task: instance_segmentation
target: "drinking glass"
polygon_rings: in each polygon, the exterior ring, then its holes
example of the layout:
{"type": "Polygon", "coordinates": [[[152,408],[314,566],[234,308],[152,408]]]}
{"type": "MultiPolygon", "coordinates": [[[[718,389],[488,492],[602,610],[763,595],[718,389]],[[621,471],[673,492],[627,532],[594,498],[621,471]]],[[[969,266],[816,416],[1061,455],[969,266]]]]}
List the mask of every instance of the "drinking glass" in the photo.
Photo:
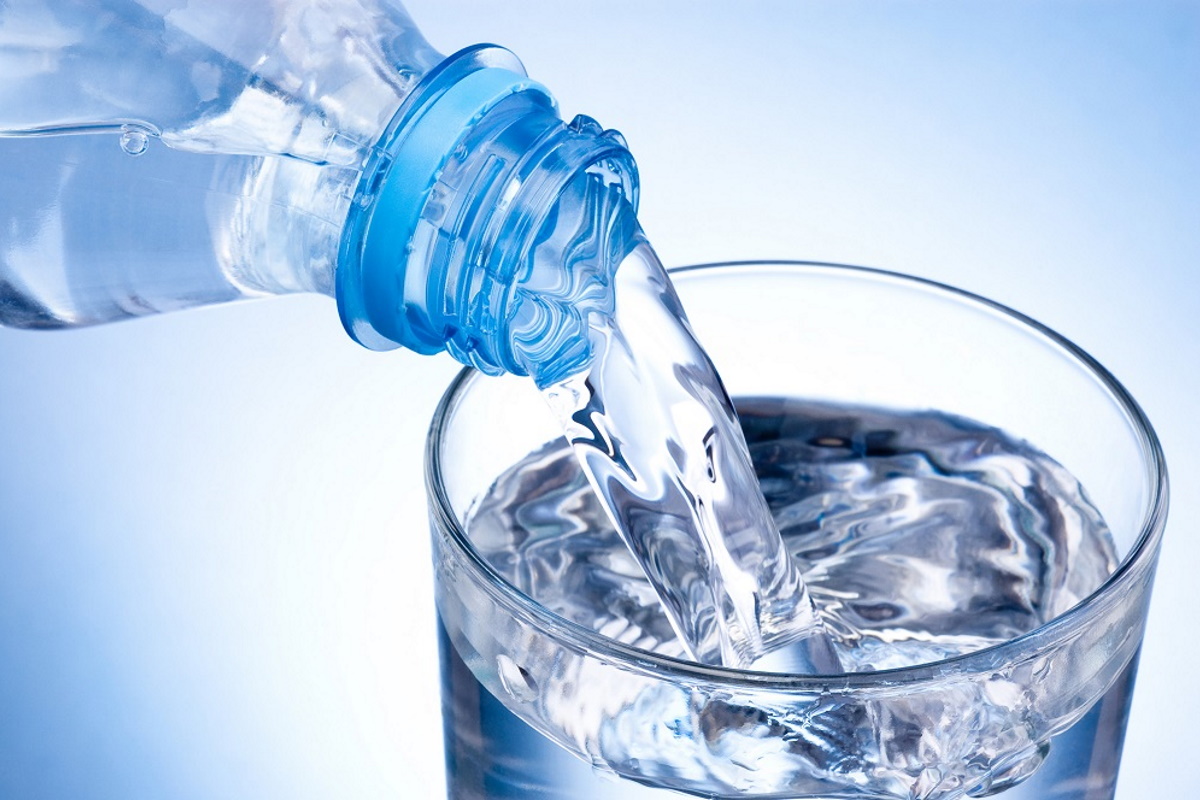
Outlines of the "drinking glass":
{"type": "Polygon", "coordinates": [[[619,641],[557,615],[518,590],[485,555],[471,521],[501,474],[562,436],[530,382],[463,372],[448,390],[432,424],[427,453],[427,483],[433,532],[448,788],[454,800],[521,798],[528,800],[660,800],[673,796],[897,800],[995,796],[1008,800],[1104,800],[1112,797],[1167,504],[1166,468],[1155,434],[1137,404],[1108,372],[1074,344],[1017,312],[950,287],[887,272],[834,265],[795,262],[716,264],[677,270],[672,277],[700,342],[706,347],[733,397],[787,397],[864,407],[943,412],[992,425],[1048,454],[1076,477],[1110,528],[1120,564],[1097,591],[1035,630],[967,655],[905,668],[822,676],[774,674],[698,665],[619,641]]]}

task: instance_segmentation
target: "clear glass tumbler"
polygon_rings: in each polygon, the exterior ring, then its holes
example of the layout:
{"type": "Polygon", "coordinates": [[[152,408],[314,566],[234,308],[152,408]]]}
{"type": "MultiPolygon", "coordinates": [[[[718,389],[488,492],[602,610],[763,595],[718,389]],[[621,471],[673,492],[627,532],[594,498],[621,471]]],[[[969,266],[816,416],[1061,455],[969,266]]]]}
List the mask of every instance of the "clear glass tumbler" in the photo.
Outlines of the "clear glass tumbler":
{"type": "MultiPolygon", "coordinates": [[[[526,800],[653,800],[681,793],[710,798],[867,798],[885,800],[997,796],[1010,800],[1104,800],[1112,797],[1167,502],[1166,470],[1156,436],[1134,401],[1108,372],[1077,347],[1030,319],[986,300],[941,285],[881,271],[810,263],[741,263],[676,270],[674,280],[699,339],[709,351],[733,397],[787,397],[850,405],[947,412],[994,426],[1050,455],[1078,479],[1111,531],[1120,565],[1096,592],[1035,630],[967,655],[913,667],[813,677],[703,667],[603,634],[553,613],[516,588],[494,556],[495,527],[467,524],[492,504],[498,477],[531,454],[553,447],[560,434],[542,400],[527,381],[462,373],[446,394],[433,423],[426,460],[442,653],[444,722],[449,793],[456,800],[519,798],[526,800]]],[[[554,553],[548,553],[542,567],[553,572],[554,553]]]]}

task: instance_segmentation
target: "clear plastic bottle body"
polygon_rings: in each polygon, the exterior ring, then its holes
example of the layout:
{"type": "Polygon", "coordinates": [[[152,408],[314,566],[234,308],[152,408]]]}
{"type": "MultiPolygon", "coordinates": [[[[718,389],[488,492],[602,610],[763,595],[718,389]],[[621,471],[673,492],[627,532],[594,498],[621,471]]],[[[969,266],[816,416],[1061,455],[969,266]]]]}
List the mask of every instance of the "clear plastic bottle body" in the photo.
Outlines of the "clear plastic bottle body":
{"type": "Polygon", "coordinates": [[[23,327],[75,326],[263,294],[311,290],[332,294],[340,239],[362,170],[385,127],[422,76],[442,59],[423,39],[399,4],[378,0],[223,2],[174,7],[161,0],[44,3],[15,0],[0,10],[0,210],[0,324],[23,327]]]}
{"type": "Polygon", "coordinates": [[[309,291],[334,295],[346,332],[369,348],[441,352],[490,372],[526,372],[528,360],[550,350],[578,353],[587,333],[568,281],[557,276],[574,268],[562,261],[537,265],[556,273],[552,280],[530,279],[534,245],[548,219],[588,223],[577,214],[558,214],[558,204],[576,175],[591,173],[636,205],[637,171],[620,136],[583,117],[565,125],[548,90],[528,78],[516,57],[501,48],[481,44],[445,58],[428,46],[399,4],[385,0],[268,0],[248,5],[230,0],[177,5],[169,0],[16,0],[0,7],[0,232],[0,324],[30,328],[71,327],[261,295],[309,291]],[[543,325],[531,342],[512,299],[526,281],[558,325],[543,325]]]}
{"type": "Polygon", "coordinates": [[[129,317],[288,291],[330,291],[339,235],[346,216],[347,171],[277,157],[199,154],[153,145],[135,159],[122,151],[115,135],[90,135],[0,139],[6,167],[0,175],[0,215],[6,230],[0,274],[0,324],[29,328],[52,328],[98,324],[129,317]],[[283,221],[287,236],[263,235],[283,221]],[[296,198],[325,208],[296,209],[296,198]]]}

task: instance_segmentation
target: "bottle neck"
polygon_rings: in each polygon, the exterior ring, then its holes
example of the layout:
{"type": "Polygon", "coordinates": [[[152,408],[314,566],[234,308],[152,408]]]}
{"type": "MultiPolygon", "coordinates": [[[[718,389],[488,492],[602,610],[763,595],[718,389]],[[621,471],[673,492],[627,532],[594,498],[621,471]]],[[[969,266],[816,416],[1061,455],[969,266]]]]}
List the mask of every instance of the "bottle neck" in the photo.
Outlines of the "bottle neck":
{"type": "Polygon", "coordinates": [[[619,199],[632,213],[637,195],[637,170],[621,136],[582,116],[564,125],[547,90],[525,77],[518,61],[499,48],[485,48],[453,56],[432,72],[401,110],[377,146],[359,184],[343,238],[337,274],[337,297],[344,325],[353,338],[374,350],[402,346],[424,354],[447,350],[458,360],[488,373],[527,373],[543,360],[579,360],[586,348],[586,320],[564,287],[578,283],[579,275],[547,279],[545,272],[556,268],[537,256],[539,245],[555,230],[582,182],[619,199]]]}

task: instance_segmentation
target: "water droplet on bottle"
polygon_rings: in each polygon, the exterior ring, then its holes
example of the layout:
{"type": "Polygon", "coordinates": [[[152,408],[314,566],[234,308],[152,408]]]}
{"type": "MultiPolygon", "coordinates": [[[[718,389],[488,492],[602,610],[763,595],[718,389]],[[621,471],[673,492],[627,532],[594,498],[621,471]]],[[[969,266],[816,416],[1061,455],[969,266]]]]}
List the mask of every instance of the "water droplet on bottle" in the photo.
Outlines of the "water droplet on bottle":
{"type": "Polygon", "coordinates": [[[138,156],[142,154],[147,150],[149,141],[148,136],[144,132],[134,129],[127,129],[122,131],[120,138],[120,146],[126,153],[132,156],[138,156]]]}

